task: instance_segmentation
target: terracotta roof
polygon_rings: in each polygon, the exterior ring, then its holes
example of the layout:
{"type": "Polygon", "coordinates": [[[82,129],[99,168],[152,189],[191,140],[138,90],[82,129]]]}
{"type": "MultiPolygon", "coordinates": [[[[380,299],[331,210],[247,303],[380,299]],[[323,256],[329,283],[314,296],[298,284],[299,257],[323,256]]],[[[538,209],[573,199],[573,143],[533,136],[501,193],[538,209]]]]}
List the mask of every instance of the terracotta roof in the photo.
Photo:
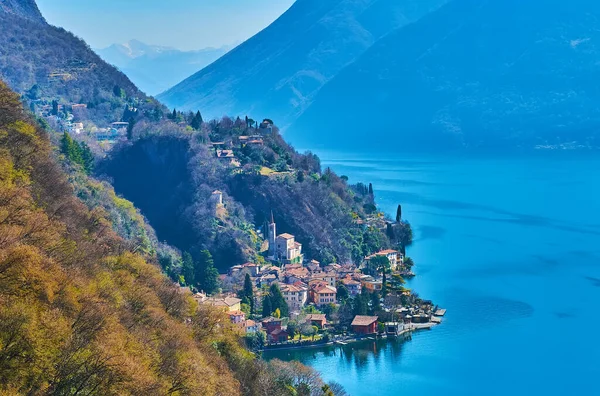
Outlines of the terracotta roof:
{"type": "Polygon", "coordinates": [[[204,302],[210,305],[217,306],[225,306],[230,307],[236,304],[241,302],[241,300],[233,297],[217,298],[212,297],[207,299],[204,302]]]}
{"type": "Polygon", "coordinates": [[[288,233],[285,233],[278,235],[277,238],[289,239],[293,239],[296,238],[292,235],[288,233]]]}
{"type": "Polygon", "coordinates": [[[351,324],[351,326],[366,326],[370,325],[378,320],[378,316],[366,316],[357,315],[354,319],[351,324]]]}
{"type": "Polygon", "coordinates": [[[366,257],[366,259],[370,259],[374,257],[379,256],[391,254],[397,254],[401,253],[395,250],[387,249],[388,250],[383,250],[366,257]]]}
{"type": "Polygon", "coordinates": [[[236,304],[241,302],[241,299],[236,298],[232,297],[226,297],[224,300],[224,301],[228,306],[232,306],[236,304]]]}
{"type": "Polygon", "coordinates": [[[304,268],[296,268],[287,271],[286,270],[284,274],[289,276],[304,277],[308,276],[310,274],[309,273],[308,269],[304,268]]]}
{"type": "Polygon", "coordinates": [[[295,242],[294,245],[297,249],[298,248],[302,246],[301,243],[297,242],[295,242]]]}
{"type": "Polygon", "coordinates": [[[309,314],[306,316],[306,320],[325,321],[326,321],[326,315],[324,314],[309,314]]]}
{"type": "Polygon", "coordinates": [[[245,313],[241,311],[237,310],[238,311],[234,311],[228,312],[229,317],[230,316],[241,316],[245,315],[245,313]]]}
{"type": "Polygon", "coordinates": [[[337,293],[337,289],[331,286],[327,285],[323,285],[314,289],[315,293],[319,294],[324,293],[337,293]]]}
{"type": "Polygon", "coordinates": [[[299,292],[304,290],[294,285],[285,284],[280,287],[280,290],[283,292],[299,292]]]}
{"type": "Polygon", "coordinates": [[[345,285],[360,285],[360,282],[350,279],[343,279],[342,282],[345,285]]]}
{"type": "Polygon", "coordinates": [[[325,281],[317,279],[314,279],[309,281],[309,285],[312,289],[316,289],[316,288],[328,285],[329,284],[325,281]]]}

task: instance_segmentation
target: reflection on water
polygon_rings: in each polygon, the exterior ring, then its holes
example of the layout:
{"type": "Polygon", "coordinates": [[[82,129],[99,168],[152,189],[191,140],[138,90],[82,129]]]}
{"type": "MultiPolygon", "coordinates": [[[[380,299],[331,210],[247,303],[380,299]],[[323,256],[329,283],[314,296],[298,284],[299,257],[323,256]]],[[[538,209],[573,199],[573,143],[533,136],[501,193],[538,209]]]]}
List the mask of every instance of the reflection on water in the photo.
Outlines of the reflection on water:
{"type": "Polygon", "coordinates": [[[349,345],[335,345],[316,348],[293,350],[271,351],[267,351],[263,354],[265,359],[297,360],[309,365],[316,361],[326,360],[337,361],[351,370],[361,371],[369,365],[373,365],[376,369],[381,367],[387,359],[400,360],[404,343],[411,341],[399,338],[395,339],[368,340],[347,344],[349,345]]]}
{"type": "Polygon", "coordinates": [[[370,341],[315,350],[285,351],[267,354],[266,358],[298,359],[318,370],[326,380],[340,382],[351,395],[502,395],[541,394],[550,395],[591,393],[600,374],[600,343],[595,342],[600,324],[600,316],[589,311],[600,298],[600,180],[597,176],[600,160],[592,157],[568,159],[548,157],[503,159],[487,158],[403,158],[398,162],[395,154],[388,157],[320,153],[324,165],[350,177],[351,182],[373,182],[379,206],[389,213],[395,213],[396,205],[402,203],[404,217],[411,222],[415,231],[415,243],[407,252],[415,260],[417,277],[407,283],[409,287],[448,310],[443,324],[431,330],[415,333],[411,341],[370,341]]]}

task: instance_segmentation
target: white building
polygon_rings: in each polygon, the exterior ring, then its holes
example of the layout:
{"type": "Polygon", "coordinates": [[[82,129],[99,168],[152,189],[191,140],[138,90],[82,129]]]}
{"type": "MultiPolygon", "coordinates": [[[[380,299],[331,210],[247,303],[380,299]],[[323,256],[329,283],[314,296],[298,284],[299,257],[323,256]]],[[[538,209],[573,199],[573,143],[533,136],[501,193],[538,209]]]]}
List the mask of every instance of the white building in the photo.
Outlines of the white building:
{"type": "Polygon", "coordinates": [[[284,284],[279,287],[288,306],[291,311],[299,311],[306,303],[308,299],[308,289],[304,287],[300,287],[295,285],[284,284]]]}
{"type": "Polygon", "coordinates": [[[373,258],[377,256],[384,256],[388,258],[390,265],[392,271],[396,270],[399,265],[403,264],[404,256],[401,252],[394,250],[389,249],[387,250],[383,250],[367,257],[364,259],[368,262],[373,258]]]}
{"type": "Polygon", "coordinates": [[[302,253],[302,244],[295,241],[295,237],[293,235],[286,233],[277,235],[276,230],[276,225],[274,221],[273,214],[271,214],[271,221],[269,224],[269,255],[272,259],[283,262],[287,264],[292,263],[302,263],[303,258],[302,253]]]}

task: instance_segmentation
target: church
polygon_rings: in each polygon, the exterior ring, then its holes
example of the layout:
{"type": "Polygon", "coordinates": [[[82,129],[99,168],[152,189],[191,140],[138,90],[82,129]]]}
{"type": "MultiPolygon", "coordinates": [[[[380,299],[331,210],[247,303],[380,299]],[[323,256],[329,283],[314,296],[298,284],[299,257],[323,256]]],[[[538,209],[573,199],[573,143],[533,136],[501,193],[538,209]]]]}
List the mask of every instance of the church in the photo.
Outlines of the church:
{"type": "Polygon", "coordinates": [[[269,258],[272,260],[281,262],[284,264],[288,264],[303,263],[302,244],[295,241],[295,237],[293,235],[286,233],[277,235],[276,230],[276,226],[273,215],[271,212],[271,219],[268,226],[269,258]]]}

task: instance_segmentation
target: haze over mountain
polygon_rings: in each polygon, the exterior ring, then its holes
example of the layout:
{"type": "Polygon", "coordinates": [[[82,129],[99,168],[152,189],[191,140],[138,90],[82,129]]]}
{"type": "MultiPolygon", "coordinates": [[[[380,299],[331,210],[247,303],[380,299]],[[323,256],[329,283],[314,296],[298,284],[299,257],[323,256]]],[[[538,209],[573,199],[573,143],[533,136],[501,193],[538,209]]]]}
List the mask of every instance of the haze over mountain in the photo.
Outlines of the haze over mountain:
{"type": "Polygon", "coordinates": [[[288,132],[296,144],[334,144],[338,147],[377,147],[383,144],[398,147],[413,145],[430,148],[461,147],[481,147],[494,148],[575,145],[598,146],[598,137],[600,92],[593,83],[600,68],[600,34],[596,26],[600,13],[600,3],[587,0],[564,1],[472,0],[455,0],[412,25],[397,30],[383,38],[324,87],[316,100],[288,132]]]}
{"type": "Polygon", "coordinates": [[[148,94],[157,95],[213,62],[229,51],[234,46],[226,46],[218,48],[207,48],[195,51],[182,51],[172,47],[149,45],[137,40],[131,40],[123,44],[114,44],[106,48],[95,50],[101,57],[121,70],[138,86],[148,94]]]}
{"type": "Polygon", "coordinates": [[[159,96],[160,100],[169,106],[187,110],[201,109],[206,116],[268,114],[281,126],[287,125],[308,107],[321,87],[345,66],[353,61],[379,39],[395,28],[411,23],[444,4],[446,0],[297,0],[293,6],[270,26],[217,61],[159,96]]]}

